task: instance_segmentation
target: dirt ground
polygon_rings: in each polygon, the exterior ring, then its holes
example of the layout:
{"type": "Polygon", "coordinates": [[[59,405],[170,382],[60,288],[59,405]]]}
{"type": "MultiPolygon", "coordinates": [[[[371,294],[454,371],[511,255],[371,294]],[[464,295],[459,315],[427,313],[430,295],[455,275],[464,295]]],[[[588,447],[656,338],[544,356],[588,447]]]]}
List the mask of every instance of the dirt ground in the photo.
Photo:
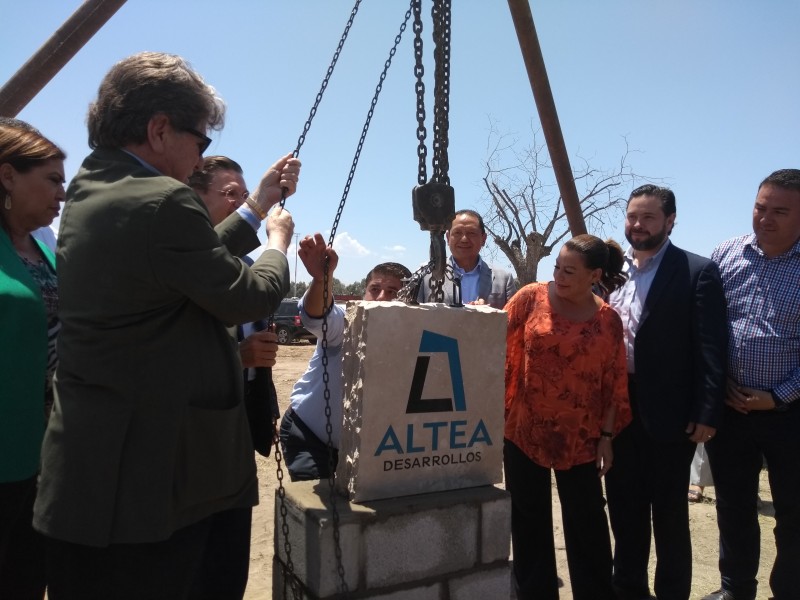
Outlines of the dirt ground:
{"type": "MultiPolygon", "coordinates": [[[[261,503],[254,511],[253,517],[250,574],[245,600],[269,600],[271,596],[273,545],[273,518],[274,490],[277,485],[276,464],[273,457],[265,458],[257,455],[261,497],[261,503]]],[[[692,599],[698,599],[719,587],[718,558],[718,537],[713,488],[706,488],[706,498],[700,503],[690,505],[690,520],[693,548],[693,572],[692,599]]],[[[306,342],[299,342],[281,347],[278,364],[273,370],[273,376],[278,392],[282,412],[286,409],[293,384],[305,369],[314,347],[306,342]]],[[[769,572],[775,556],[774,538],[772,532],[774,525],[774,511],[765,472],[762,472],[760,491],[762,506],[759,517],[762,533],[761,563],[758,577],[759,587],[758,600],[766,600],[770,595],[768,587],[769,572]]],[[[554,488],[554,521],[559,574],[564,581],[564,586],[561,590],[561,599],[572,598],[564,549],[557,495],[554,488]]],[[[654,552],[651,552],[651,585],[655,561],[654,552]]]]}

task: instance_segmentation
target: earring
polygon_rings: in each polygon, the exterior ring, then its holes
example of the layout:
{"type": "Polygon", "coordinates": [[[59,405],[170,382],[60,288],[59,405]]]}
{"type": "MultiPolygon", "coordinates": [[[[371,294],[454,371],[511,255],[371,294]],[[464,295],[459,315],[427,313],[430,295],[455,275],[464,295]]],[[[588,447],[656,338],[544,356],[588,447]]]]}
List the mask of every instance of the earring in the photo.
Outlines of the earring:
{"type": "Polygon", "coordinates": [[[4,204],[4,208],[9,211],[11,208],[12,203],[10,194],[6,193],[4,204]]]}

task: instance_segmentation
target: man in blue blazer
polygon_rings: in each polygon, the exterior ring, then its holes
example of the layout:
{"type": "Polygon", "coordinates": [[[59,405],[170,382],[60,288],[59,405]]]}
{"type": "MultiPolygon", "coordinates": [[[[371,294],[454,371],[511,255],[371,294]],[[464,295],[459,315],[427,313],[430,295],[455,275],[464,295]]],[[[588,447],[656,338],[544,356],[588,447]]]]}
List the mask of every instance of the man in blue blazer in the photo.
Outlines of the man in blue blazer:
{"type": "MultiPolygon", "coordinates": [[[[486,304],[501,310],[516,291],[516,285],[513,276],[503,269],[491,266],[483,261],[480,256],[480,250],[485,244],[487,236],[483,220],[479,213],[467,209],[457,211],[446,236],[451,255],[450,261],[454,270],[461,278],[461,301],[465,304],[486,304]]],[[[424,278],[418,296],[418,302],[431,302],[430,274],[424,278]]],[[[444,303],[450,305],[453,301],[452,285],[446,280],[444,286],[444,303]]]]}
{"type": "Polygon", "coordinates": [[[718,269],[712,261],[677,248],[669,240],[676,216],[675,197],[671,189],[645,184],[632,192],[627,204],[625,234],[630,246],[626,254],[629,279],[608,301],[621,315],[625,332],[633,422],[614,439],[614,466],[605,477],[610,520],[615,539],[614,584],[621,600],[650,599],[648,567],[651,538],[651,519],[657,559],[654,588],[658,600],[688,600],[691,586],[691,546],[686,495],[691,460],[698,442],[708,442],[714,435],[724,401],[726,342],[725,299],[718,269]]]}

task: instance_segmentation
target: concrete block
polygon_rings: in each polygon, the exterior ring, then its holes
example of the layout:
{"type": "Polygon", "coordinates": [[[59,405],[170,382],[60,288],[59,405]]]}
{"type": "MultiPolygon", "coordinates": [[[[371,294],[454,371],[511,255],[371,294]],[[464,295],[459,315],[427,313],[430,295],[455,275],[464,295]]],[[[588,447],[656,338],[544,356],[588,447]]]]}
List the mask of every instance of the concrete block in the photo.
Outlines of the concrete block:
{"type": "Polygon", "coordinates": [[[440,304],[410,306],[397,302],[357,302],[348,304],[348,330],[344,346],[344,417],[336,485],[356,502],[499,483],[502,479],[502,450],[504,410],[504,380],[506,313],[485,306],[454,308],[440,304]]]}
{"type": "Polygon", "coordinates": [[[506,563],[493,568],[474,572],[459,578],[454,578],[449,581],[449,600],[469,600],[506,599],[510,598],[511,592],[510,564],[506,563]]]}
{"type": "Polygon", "coordinates": [[[492,563],[499,560],[507,560],[510,552],[511,502],[510,494],[503,492],[505,496],[496,500],[485,502],[481,508],[481,552],[480,561],[484,564],[492,563]]]}
{"type": "Polygon", "coordinates": [[[365,597],[365,600],[441,600],[443,597],[443,589],[445,584],[441,583],[437,583],[431,585],[415,587],[406,590],[396,591],[389,593],[381,593],[377,595],[370,595],[365,597]]]}
{"type": "Polygon", "coordinates": [[[373,588],[414,581],[468,568],[476,564],[478,556],[477,539],[479,511],[474,507],[460,505],[447,509],[433,510],[398,516],[370,525],[364,533],[364,540],[366,551],[366,584],[368,588],[373,588]]]}
{"type": "MultiPolygon", "coordinates": [[[[339,588],[340,581],[337,569],[329,486],[327,480],[310,482],[284,482],[290,548],[294,572],[316,597],[333,596],[339,588]]],[[[337,497],[336,504],[339,517],[340,544],[346,584],[350,590],[356,589],[359,584],[362,543],[362,520],[373,517],[373,511],[365,507],[349,503],[345,498],[337,497]]],[[[280,514],[280,499],[276,491],[274,536],[276,557],[286,565],[285,538],[282,532],[282,520],[280,514]]]]}

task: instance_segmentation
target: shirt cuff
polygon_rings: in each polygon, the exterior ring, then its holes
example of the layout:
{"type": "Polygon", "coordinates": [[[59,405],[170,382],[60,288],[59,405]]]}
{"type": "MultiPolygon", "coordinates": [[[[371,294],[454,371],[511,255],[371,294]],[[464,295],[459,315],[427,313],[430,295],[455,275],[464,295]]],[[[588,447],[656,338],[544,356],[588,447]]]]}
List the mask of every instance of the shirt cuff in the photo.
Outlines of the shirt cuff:
{"type": "Polygon", "coordinates": [[[255,231],[259,230],[261,225],[261,221],[252,211],[247,204],[243,204],[235,210],[246,222],[247,222],[252,226],[255,231]]]}
{"type": "Polygon", "coordinates": [[[781,385],[777,388],[771,390],[771,395],[775,404],[775,410],[781,412],[787,410],[792,405],[793,401],[782,396],[781,391],[781,385]]]}

